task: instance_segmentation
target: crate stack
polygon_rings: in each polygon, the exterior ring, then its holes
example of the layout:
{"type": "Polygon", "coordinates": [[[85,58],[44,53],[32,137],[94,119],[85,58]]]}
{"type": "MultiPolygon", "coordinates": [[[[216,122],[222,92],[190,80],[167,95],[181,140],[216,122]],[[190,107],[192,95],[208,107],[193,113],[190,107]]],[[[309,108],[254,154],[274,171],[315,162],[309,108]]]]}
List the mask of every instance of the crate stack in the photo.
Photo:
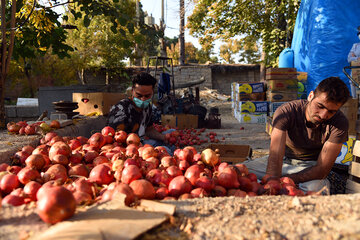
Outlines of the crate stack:
{"type": "Polygon", "coordinates": [[[241,123],[265,123],[268,110],[268,102],[265,101],[266,95],[264,83],[258,82],[247,82],[245,83],[235,83],[231,86],[234,88],[234,92],[232,93],[233,97],[233,113],[236,119],[241,123]]]}
{"type": "Polygon", "coordinates": [[[266,72],[267,95],[267,99],[269,102],[269,115],[272,116],[276,109],[285,102],[296,100],[298,97],[298,83],[297,72],[296,68],[269,68],[266,72]]]}

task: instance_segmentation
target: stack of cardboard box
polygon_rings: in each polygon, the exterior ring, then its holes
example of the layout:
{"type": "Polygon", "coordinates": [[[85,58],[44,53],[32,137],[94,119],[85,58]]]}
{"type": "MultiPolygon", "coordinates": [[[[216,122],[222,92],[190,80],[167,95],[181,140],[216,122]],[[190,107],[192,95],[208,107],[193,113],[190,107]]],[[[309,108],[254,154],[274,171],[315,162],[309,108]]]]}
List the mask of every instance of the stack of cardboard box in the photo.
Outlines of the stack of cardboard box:
{"type": "Polygon", "coordinates": [[[232,83],[232,101],[233,113],[235,117],[239,122],[244,123],[265,123],[268,110],[268,102],[265,101],[266,96],[264,83],[258,82],[249,82],[245,83],[232,83]]]}

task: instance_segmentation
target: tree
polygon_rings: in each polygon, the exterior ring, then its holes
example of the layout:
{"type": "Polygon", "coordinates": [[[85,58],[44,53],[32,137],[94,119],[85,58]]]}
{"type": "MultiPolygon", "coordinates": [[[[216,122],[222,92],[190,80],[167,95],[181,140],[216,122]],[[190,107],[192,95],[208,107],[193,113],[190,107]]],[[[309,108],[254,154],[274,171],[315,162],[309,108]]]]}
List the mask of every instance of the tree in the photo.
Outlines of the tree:
{"type": "MultiPolygon", "coordinates": [[[[217,58],[215,57],[211,57],[211,51],[207,51],[203,49],[198,50],[192,43],[186,41],[185,46],[185,64],[193,63],[197,63],[202,64],[209,62],[217,62],[217,58]]],[[[167,47],[167,53],[168,57],[172,58],[174,62],[174,64],[179,64],[179,58],[180,54],[179,53],[179,42],[175,43],[177,44],[171,43],[171,45],[167,47]]]]}
{"type": "MultiPolygon", "coordinates": [[[[0,95],[0,128],[5,127],[5,111],[4,104],[5,82],[6,77],[9,70],[10,60],[13,56],[15,60],[26,63],[28,58],[33,58],[40,54],[44,55],[49,49],[61,58],[69,55],[69,51],[73,50],[70,46],[65,43],[66,39],[66,32],[64,28],[68,28],[70,26],[62,26],[58,19],[60,19],[60,14],[52,10],[53,7],[61,5],[67,6],[71,14],[76,19],[82,19],[83,23],[85,27],[89,26],[91,21],[94,17],[102,15],[107,16],[109,21],[113,24],[111,29],[114,33],[118,30],[117,26],[121,26],[126,28],[130,32],[134,32],[134,25],[122,6],[123,1],[115,0],[79,0],[65,1],[51,0],[39,2],[32,0],[26,0],[20,1],[12,0],[10,4],[7,0],[1,0],[1,27],[2,35],[1,68],[0,95]]],[[[129,44],[129,40],[124,40],[124,44],[129,44]]],[[[64,20],[68,20],[68,16],[64,16],[64,20]]],[[[135,41],[141,41],[141,39],[135,39],[135,41]]]]}
{"type": "Polygon", "coordinates": [[[282,50],[291,43],[291,38],[295,23],[297,12],[300,4],[300,0],[247,0],[239,1],[227,0],[223,1],[209,0],[198,1],[192,14],[188,19],[187,27],[190,29],[190,33],[195,36],[200,38],[200,44],[208,44],[216,39],[221,39],[225,40],[235,37],[242,39],[246,42],[254,42],[251,38],[255,39],[262,44],[262,49],[265,53],[265,58],[262,62],[268,66],[275,66],[279,55],[282,50]]]}

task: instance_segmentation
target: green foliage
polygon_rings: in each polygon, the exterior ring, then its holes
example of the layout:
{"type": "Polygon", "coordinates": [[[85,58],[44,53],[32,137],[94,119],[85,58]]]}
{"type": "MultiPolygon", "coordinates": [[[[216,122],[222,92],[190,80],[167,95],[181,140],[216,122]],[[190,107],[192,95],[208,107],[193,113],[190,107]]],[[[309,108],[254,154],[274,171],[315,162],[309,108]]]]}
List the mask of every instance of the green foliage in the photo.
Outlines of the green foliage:
{"type": "MultiPolygon", "coordinates": [[[[227,40],[234,37],[242,39],[243,42],[253,42],[251,43],[261,42],[263,51],[266,53],[265,65],[274,67],[277,63],[277,58],[281,51],[291,42],[291,38],[295,23],[297,12],[300,4],[300,0],[244,0],[240,1],[228,0],[203,0],[196,3],[194,11],[188,19],[188,27],[192,35],[200,38],[201,44],[211,47],[210,43],[217,39],[227,40]]],[[[244,54],[241,58],[247,58],[251,61],[257,61],[257,53],[246,50],[244,44],[242,49],[244,54]]]]}

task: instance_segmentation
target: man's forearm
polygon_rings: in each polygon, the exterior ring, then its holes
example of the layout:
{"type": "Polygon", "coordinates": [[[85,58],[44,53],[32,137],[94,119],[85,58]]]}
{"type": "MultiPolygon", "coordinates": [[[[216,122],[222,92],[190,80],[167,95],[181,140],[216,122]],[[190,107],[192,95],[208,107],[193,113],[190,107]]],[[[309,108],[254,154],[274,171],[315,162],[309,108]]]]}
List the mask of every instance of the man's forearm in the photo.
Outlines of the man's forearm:
{"type": "Polygon", "coordinates": [[[268,160],[267,168],[266,173],[266,174],[277,177],[281,177],[282,172],[282,168],[283,160],[279,156],[270,154],[268,160]]]}
{"type": "Polygon", "coordinates": [[[289,177],[296,183],[301,183],[314,180],[323,179],[329,174],[327,173],[325,173],[321,167],[317,165],[310,167],[305,169],[301,171],[296,173],[284,175],[288,177],[289,177]]]}
{"type": "Polygon", "coordinates": [[[159,140],[161,141],[165,141],[165,135],[160,133],[153,128],[152,127],[146,130],[146,136],[150,138],[151,139],[159,140]]]}

